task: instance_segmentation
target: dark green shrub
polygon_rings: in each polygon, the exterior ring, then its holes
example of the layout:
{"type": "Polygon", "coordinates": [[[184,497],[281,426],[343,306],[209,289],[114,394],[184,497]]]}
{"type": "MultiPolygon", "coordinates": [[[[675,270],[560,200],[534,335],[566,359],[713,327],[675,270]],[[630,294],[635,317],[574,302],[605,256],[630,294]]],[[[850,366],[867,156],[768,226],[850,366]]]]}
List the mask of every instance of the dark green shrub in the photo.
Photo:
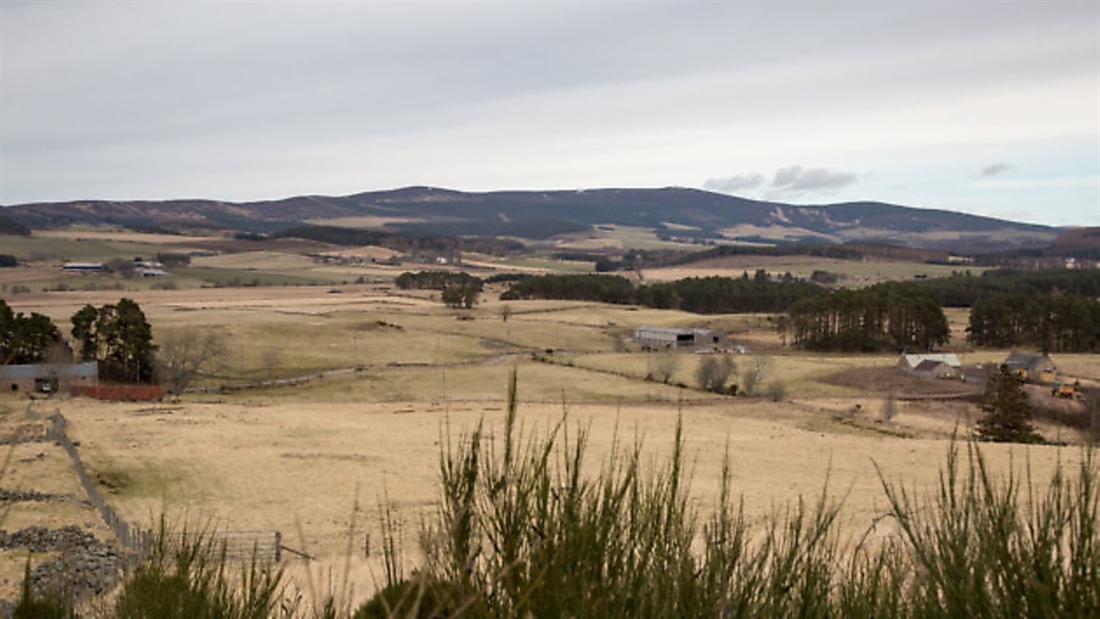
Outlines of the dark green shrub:
{"type": "Polygon", "coordinates": [[[1031,422],[1032,414],[1031,406],[1023,389],[1023,381],[1011,372],[1007,366],[1001,365],[992,375],[986,385],[982,401],[981,408],[985,414],[978,422],[978,436],[983,440],[997,442],[1042,443],[1042,437],[1035,431],[1031,422]]]}

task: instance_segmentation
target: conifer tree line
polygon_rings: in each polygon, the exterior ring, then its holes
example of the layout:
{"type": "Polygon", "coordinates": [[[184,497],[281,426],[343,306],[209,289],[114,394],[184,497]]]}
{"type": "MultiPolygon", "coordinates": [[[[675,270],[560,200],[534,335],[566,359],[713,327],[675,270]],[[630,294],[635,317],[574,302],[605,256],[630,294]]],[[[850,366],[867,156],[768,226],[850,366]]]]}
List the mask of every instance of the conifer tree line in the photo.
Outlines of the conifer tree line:
{"type": "Polygon", "coordinates": [[[129,383],[155,383],[155,347],[152,342],[152,329],[138,303],[123,297],[115,304],[106,304],[98,308],[90,304],[77,311],[71,318],[73,326],[71,332],[78,347],[77,353],[82,361],[98,361],[100,375],[103,379],[129,383]]]}
{"type": "Polygon", "coordinates": [[[106,380],[131,383],[155,383],[155,347],[152,342],[152,329],[143,312],[136,302],[124,297],[115,304],[106,304],[98,308],[90,304],[77,311],[71,318],[72,351],[65,346],[61,332],[48,316],[34,313],[28,316],[13,311],[4,301],[0,299],[0,364],[31,364],[47,361],[51,349],[60,346],[69,362],[74,352],[79,360],[99,363],[99,375],[106,380]]]}
{"type": "Polygon", "coordinates": [[[922,286],[912,283],[883,283],[859,290],[839,290],[799,301],[791,307],[788,325],[792,332],[793,343],[796,348],[819,351],[871,352],[885,350],[926,351],[947,343],[950,337],[950,330],[946,317],[935,296],[922,286]]]}
{"type": "Polygon", "coordinates": [[[970,307],[980,300],[1000,293],[1023,293],[1040,296],[1052,294],[1060,294],[1096,298],[1100,297],[1100,269],[1052,269],[1033,271],[1023,271],[1008,269],[993,269],[976,276],[966,271],[946,277],[923,280],[920,284],[932,291],[943,307],[970,307]]]}
{"type": "Polygon", "coordinates": [[[48,352],[53,345],[61,340],[61,334],[48,316],[36,313],[25,315],[21,312],[16,314],[5,301],[0,300],[0,364],[28,364],[37,363],[45,360],[48,352]]]}
{"type": "Polygon", "coordinates": [[[967,339],[973,345],[1004,348],[1022,346],[1035,347],[1045,352],[1079,353],[1100,351],[1100,301],[1094,298],[1060,294],[1036,295],[1022,292],[992,294],[976,301],[971,308],[967,339]]]}
{"type": "Polygon", "coordinates": [[[403,273],[396,278],[395,283],[400,289],[435,290],[442,291],[442,301],[450,307],[468,309],[473,307],[477,302],[479,296],[483,289],[484,283],[482,279],[464,272],[436,271],[421,271],[416,273],[408,272],[403,273]]]}
{"type": "Polygon", "coordinates": [[[544,299],[591,301],[618,304],[630,304],[659,309],[676,309],[703,314],[766,312],[784,312],[798,300],[825,294],[824,289],[812,283],[795,281],[791,276],[775,282],[761,269],[751,277],[746,273],[740,278],[713,277],[681,279],[677,281],[638,285],[621,276],[603,275],[549,275],[522,278],[514,282],[508,290],[501,295],[501,300],[544,299]]]}

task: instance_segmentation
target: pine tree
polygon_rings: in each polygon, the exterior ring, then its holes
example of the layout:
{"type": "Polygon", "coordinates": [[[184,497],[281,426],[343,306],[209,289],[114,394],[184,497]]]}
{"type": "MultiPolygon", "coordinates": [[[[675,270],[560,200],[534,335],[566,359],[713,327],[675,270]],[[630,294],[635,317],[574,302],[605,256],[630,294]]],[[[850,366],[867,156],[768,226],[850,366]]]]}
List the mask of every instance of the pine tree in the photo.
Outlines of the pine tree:
{"type": "Polygon", "coordinates": [[[1035,430],[1031,422],[1032,411],[1023,388],[1023,381],[1011,372],[1006,365],[1002,365],[992,375],[986,385],[981,407],[985,414],[978,422],[978,436],[983,440],[995,442],[1042,443],[1042,438],[1035,430]]]}

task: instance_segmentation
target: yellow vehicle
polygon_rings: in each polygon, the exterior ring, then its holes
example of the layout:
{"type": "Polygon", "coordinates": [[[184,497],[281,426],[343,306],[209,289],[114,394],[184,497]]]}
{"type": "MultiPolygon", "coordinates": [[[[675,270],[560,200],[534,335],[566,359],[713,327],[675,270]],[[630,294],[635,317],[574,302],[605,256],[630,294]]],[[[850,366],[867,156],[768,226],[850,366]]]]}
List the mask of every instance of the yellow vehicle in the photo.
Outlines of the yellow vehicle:
{"type": "Polygon", "coordinates": [[[1073,385],[1059,383],[1052,388],[1051,395],[1061,398],[1074,398],[1077,392],[1075,386],[1073,385]]]}

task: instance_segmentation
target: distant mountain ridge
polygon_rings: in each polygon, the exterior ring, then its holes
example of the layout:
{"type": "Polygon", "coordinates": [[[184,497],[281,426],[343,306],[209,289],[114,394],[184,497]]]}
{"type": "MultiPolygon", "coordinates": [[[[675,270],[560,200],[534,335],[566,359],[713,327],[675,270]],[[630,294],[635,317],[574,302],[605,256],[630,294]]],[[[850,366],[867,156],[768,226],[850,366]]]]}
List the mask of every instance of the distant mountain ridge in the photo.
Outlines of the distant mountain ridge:
{"type": "Polygon", "coordinates": [[[25,204],[3,207],[3,215],[31,228],[54,228],[77,224],[105,224],[178,230],[213,229],[270,232],[311,221],[321,223],[342,219],[345,226],[385,225],[387,229],[429,234],[500,236],[540,238],[602,226],[630,226],[651,229],[666,237],[788,243],[882,242],[935,249],[981,249],[984,244],[988,251],[1048,246],[1061,229],[941,210],[914,208],[869,201],[816,205],[798,205],[754,200],[689,188],[466,192],[430,187],[409,187],[341,196],[300,196],[276,200],[241,202],[206,200],[127,201],[81,201],[25,204]]]}

